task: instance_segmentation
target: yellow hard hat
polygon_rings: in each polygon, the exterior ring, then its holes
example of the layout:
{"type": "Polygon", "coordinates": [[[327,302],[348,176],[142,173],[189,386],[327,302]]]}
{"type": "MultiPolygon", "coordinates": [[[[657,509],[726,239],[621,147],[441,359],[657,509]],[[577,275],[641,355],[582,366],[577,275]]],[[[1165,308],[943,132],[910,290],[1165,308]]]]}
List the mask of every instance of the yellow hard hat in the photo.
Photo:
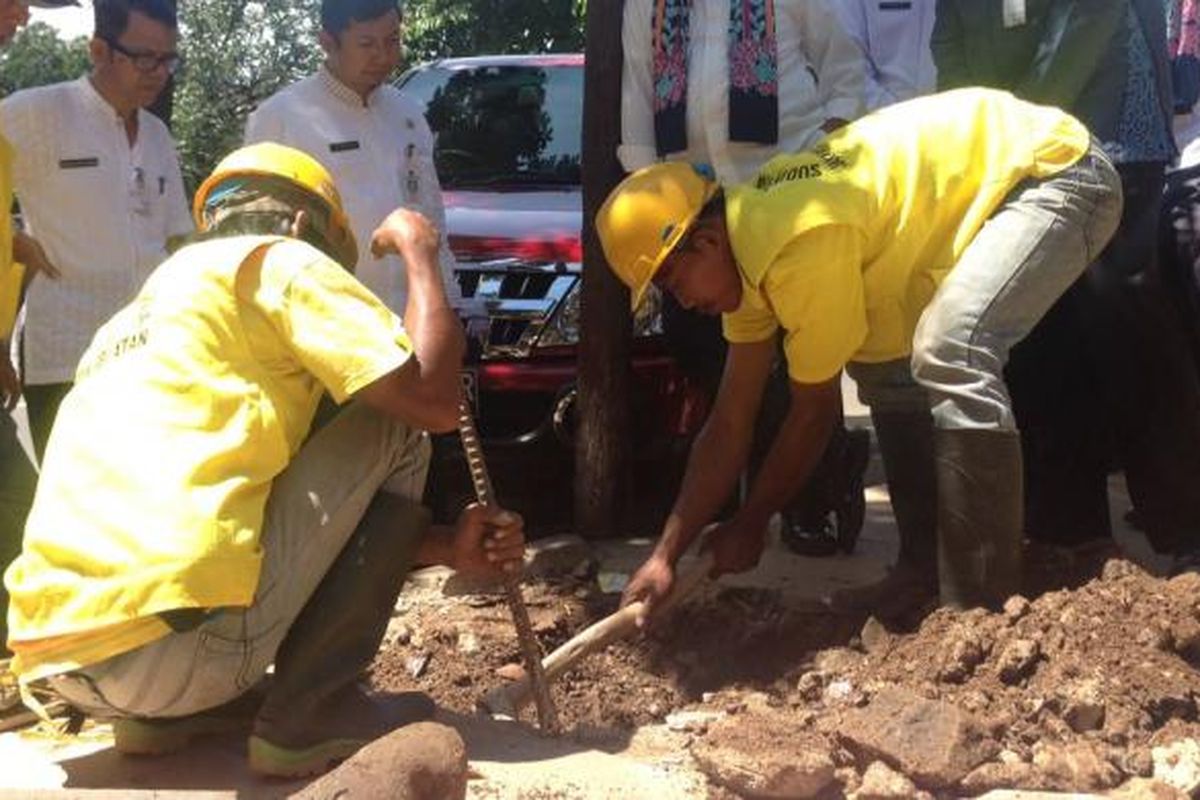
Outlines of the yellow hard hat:
{"type": "Polygon", "coordinates": [[[643,168],[626,177],[607,198],[596,217],[596,227],[607,261],[619,279],[629,287],[633,309],[639,305],[661,264],[688,232],[705,204],[715,195],[719,187],[706,166],[679,162],[665,162],[643,168]]]}
{"type": "Polygon", "coordinates": [[[320,232],[326,237],[338,261],[351,270],[358,260],[358,248],[339,193],[329,172],[315,159],[300,150],[272,142],[261,142],[238,149],[224,158],[200,187],[194,198],[193,215],[197,227],[203,231],[206,225],[204,211],[214,190],[231,179],[257,176],[283,179],[300,189],[318,202],[329,214],[329,226],[320,232]]]}

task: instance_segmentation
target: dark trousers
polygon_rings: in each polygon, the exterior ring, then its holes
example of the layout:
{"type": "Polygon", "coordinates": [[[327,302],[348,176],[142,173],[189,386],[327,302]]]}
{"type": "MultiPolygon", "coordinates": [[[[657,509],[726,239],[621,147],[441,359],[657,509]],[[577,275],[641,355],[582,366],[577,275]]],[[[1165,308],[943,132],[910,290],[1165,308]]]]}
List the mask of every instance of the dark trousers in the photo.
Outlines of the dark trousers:
{"type": "Polygon", "coordinates": [[[1106,476],[1111,468],[1123,468],[1135,508],[1140,512],[1150,543],[1160,552],[1176,553],[1197,546],[1200,535],[1200,384],[1190,336],[1177,303],[1169,295],[1158,255],[1160,213],[1164,180],[1162,163],[1119,165],[1126,200],[1121,225],[1104,253],[1057,303],[1028,338],[1013,350],[1006,374],[1022,436],[1026,468],[1026,531],[1034,538],[1069,544],[1111,534],[1107,505],[1106,476]]]}
{"type": "MultiPolygon", "coordinates": [[[[711,397],[715,397],[723,369],[728,346],[723,336],[719,317],[704,315],[684,309],[669,295],[663,294],[663,326],[668,348],[682,370],[702,385],[711,397]]],[[[758,472],[788,411],[790,402],[790,381],[781,350],[781,357],[766,386],[755,428],[748,472],[751,481],[758,472]]],[[[827,448],[805,487],[828,483],[840,465],[836,456],[841,448],[841,439],[847,435],[840,418],[827,448]]],[[[802,490],[785,511],[802,520],[814,520],[832,510],[827,507],[827,493],[802,490]]]]}
{"type": "Polygon", "coordinates": [[[29,420],[31,437],[39,463],[44,456],[46,447],[59,407],[72,385],[71,383],[26,385],[23,389],[29,420]]]}
{"type": "MultiPolygon", "coordinates": [[[[25,522],[32,503],[37,477],[33,464],[26,454],[18,440],[16,426],[10,415],[0,409],[0,575],[20,553],[25,522]]],[[[7,616],[9,597],[7,591],[0,581],[0,655],[6,654],[7,616]]]]}

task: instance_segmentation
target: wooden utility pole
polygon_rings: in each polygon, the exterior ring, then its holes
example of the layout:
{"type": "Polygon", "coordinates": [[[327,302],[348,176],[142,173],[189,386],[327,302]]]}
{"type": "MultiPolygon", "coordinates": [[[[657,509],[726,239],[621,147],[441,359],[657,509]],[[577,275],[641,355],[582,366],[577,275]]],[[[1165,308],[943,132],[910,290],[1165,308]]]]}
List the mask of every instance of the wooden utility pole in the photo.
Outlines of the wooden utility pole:
{"type": "Polygon", "coordinates": [[[632,457],[630,362],[632,334],[628,292],[607,267],[594,226],[594,217],[604,200],[623,175],[616,154],[620,136],[620,103],[622,60],[621,32],[624,0],[588,0],[586,20],[586,55],[582,155],[584,225],[583,230],[584,259],[579,357],[579,388],[575,483],[576,526],[585,537],[615,536],[628,505],[632,457]]]}

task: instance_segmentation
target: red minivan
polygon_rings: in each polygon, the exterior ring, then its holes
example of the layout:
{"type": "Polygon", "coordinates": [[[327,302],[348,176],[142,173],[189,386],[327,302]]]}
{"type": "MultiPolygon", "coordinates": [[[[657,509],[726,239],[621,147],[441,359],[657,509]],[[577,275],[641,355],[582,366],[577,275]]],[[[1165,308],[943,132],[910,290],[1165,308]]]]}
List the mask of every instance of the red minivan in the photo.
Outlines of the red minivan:
{"type": "MultiPolygon", "coordinates": [[[[449,243],[458,260],[457,275],[464,299],[459,312],[467,328],[470,350],[464,374],[499,500],[524,514],[534,535],[569,527],[572,508],[574,411],[581,280],[581,143],[584,59],[580,54],[459,57],[416,66],[399,78],[399,88],[422,102],[436,139],[435,160],[445,199],[449,243]]],[[[634,321],[634,449],[638,515],[631,524],[656,523],[673,497],[689,442],[704,417],[706,400],[666,355],[656,303],[646,303],[634,321]]],[[[437,438],[427,498],[439,518],[451,518],[473,495],[456,436],[437,438]]]]}

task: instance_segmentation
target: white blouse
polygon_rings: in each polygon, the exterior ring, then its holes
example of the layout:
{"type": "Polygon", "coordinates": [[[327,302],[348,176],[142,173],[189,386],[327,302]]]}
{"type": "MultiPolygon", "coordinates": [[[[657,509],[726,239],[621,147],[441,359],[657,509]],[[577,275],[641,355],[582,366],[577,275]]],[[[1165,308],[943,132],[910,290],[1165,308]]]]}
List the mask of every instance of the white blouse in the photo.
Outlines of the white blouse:
{"type": "MultiPolygon", "coordinates": [[[[780,131],[777,145],[728,141],[729,88],[728,33],[731,0],[694,0],[691,13],[686,123],[688,150],[667,155],[668,159],[711,163],[721,183],[748,181],[772,155],[808,148],[823,136],[820,126],[829,118],[855,119],[863,110],[865,64],[860,50],[845,32],[839,19],[822,0],[775,0],[778,58],[780,131]]],[[[626,0],[623,22],[622,140],[617,157],[629,172],[660,160],[655,147],[653,101],[653,26],[654,0],[626,0]]]]}

